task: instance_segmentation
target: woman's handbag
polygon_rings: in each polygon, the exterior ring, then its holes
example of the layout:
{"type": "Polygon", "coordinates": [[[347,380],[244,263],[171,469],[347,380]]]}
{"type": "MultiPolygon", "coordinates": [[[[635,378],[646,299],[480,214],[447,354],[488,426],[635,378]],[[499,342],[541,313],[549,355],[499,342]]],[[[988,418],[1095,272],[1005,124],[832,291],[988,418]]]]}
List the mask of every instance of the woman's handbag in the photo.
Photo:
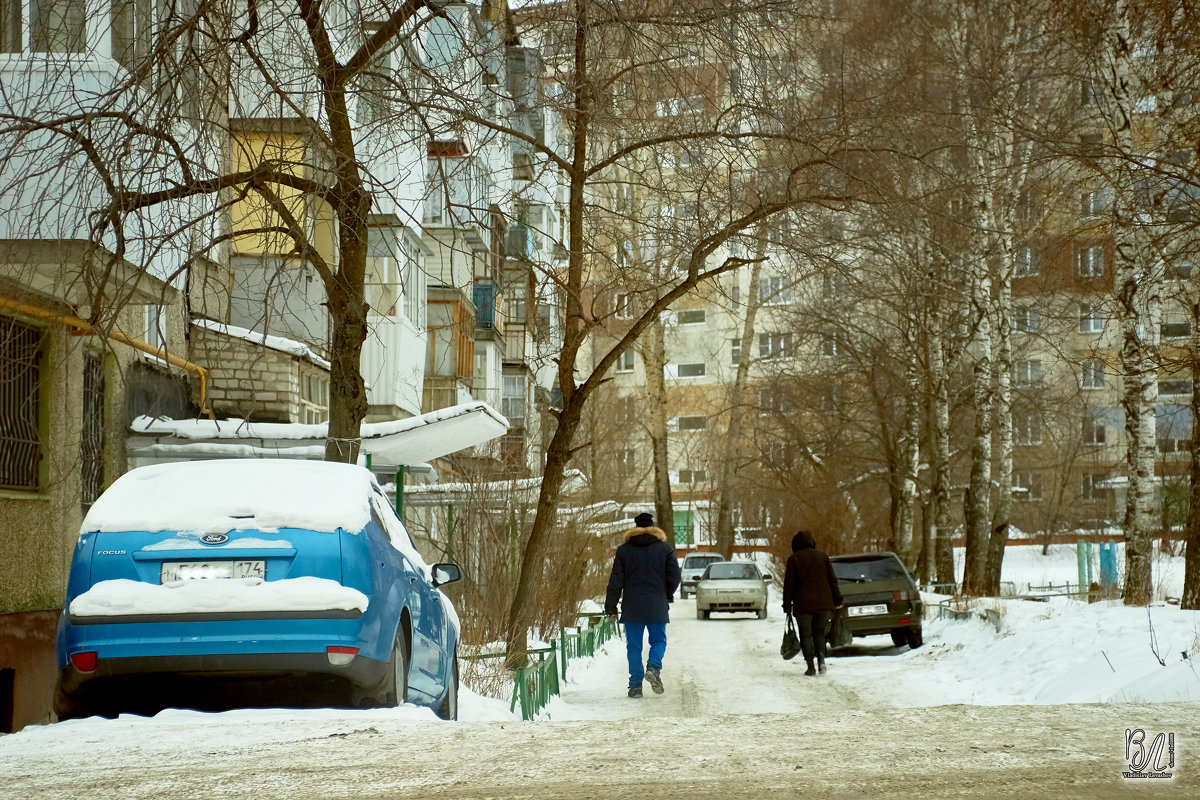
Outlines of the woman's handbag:
{"type": "Polygon", "coordinates": [[[831,625],[831,629],[829,637],[829,642],[831,647],[842,647],[852,645],[852,634],[847,623],[847,610],[843,607],[834,610],[831,625]]]}
{"type": "Polygon", "coordinates": [[[790,660],[801,652],[801,643],[796,630],[791,613],[787,614],[787,622],[780,649],[780,654],[784,660],[790,660]]]}

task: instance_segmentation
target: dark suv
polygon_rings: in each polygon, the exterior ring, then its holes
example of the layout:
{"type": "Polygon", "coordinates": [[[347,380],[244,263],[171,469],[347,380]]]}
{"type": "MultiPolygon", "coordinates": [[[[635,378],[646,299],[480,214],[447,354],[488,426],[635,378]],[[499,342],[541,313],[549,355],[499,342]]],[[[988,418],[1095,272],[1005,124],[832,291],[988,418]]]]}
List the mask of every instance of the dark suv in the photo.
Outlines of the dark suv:
{"type": "Polygon", "coordinates": [[[841,620],[853,637],[890,633],[893,642],[897,647],[905,644],[914,649],[922,644],[922,619],[923,605],[917,585],[898,557],[892,552],[877,552],[832,556],[831,561],[845,602],[841,620]]]}

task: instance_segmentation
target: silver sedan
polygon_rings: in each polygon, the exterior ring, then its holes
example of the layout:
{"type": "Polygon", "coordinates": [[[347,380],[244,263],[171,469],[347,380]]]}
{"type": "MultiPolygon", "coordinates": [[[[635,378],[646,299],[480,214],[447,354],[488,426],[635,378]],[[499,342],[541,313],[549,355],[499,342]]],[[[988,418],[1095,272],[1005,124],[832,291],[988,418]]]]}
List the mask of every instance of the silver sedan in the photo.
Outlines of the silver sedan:
{"type": "Polygon", "coordinates": [[[708,567],[696,586],[696,611],[698,619],[708,619],[711,612],[756,612],[758,619],[764,619],[767,615],[767,581],[769,577],[764,575],[755,564],[746,562],[717,562],[708,567]]]}

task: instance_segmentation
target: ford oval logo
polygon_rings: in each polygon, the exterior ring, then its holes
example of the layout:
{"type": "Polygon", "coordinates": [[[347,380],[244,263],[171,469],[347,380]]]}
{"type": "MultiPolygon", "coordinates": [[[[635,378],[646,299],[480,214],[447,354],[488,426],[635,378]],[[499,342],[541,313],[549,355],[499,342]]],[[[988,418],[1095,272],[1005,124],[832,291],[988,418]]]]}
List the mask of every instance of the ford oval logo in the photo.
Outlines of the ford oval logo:
{"type": "Polygon", "coordinates": [[[201,543],[208,545],[218,545],[226,543],[230,537],[223,533],[209,533],[204,535],[200,539],[201,543]]]}

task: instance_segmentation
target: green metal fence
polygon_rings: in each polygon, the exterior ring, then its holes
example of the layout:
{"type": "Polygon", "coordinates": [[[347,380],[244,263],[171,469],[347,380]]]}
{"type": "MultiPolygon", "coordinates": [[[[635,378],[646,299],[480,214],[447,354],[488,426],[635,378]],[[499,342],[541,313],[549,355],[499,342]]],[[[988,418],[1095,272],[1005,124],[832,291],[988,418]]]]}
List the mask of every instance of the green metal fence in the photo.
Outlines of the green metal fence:
{"type": "Polygon", "coordinates": [[[523,720],[528,721],[533,719],[536,714],[547,706],[551,697],[559,694],[557,647],[551,642],[551,647],[528,651],[531,661],[527,666],[518,668],[514,677],[514,691],[509,710],[515,710],[519,702],[523,720]]]}
{"type": "Polygon", "coordinates": [[[573,628],[561,627],[560,632],[561,654],[561,676],[565,680],[569,663],[572,659],[594,656],[598,648],[609,640],[619,635],[619,627],[615,622],[600,614],[580,614],[576,617],[586,621],[586,625],[580,625],[573,628]]]}
{"type": "MultiPolygon", "coordinates": [[[[568,660],[594,656],[601,645],[620,634],[619,626],[602,615],[593,613],[576,615],[586,623],[573,628],[561,627],[558,643],[552,640],[548,647],[526,651],[531,663],[516,670],[510,709],[514,712],[519,704],[523,720],[530,721],[548,705],[551,698],[560,692],[559,664],[561,663],[561,677],[566,678],[568,660]]],[[[508,654],[501,652],[462,657],[475,660],[506,658],[508,654]]]]}

